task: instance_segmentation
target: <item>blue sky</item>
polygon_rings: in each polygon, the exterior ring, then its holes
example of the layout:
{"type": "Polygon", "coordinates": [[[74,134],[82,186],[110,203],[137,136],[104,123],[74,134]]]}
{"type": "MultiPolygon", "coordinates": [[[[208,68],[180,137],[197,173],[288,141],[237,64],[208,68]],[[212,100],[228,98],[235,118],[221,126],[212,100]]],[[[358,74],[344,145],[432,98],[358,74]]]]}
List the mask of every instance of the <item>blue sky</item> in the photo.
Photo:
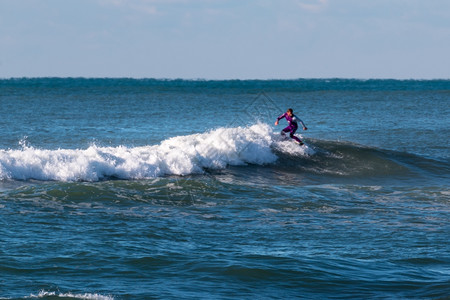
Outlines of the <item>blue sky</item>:
{"type": "Polygon", "coordinates": [[[101,77],[237,79],[304,78],[413,78],[417,79],[450,78],[450,1],[444,0],[196,0],[0,0],[0,78],[53,76],[68,77],[101,77]]]}

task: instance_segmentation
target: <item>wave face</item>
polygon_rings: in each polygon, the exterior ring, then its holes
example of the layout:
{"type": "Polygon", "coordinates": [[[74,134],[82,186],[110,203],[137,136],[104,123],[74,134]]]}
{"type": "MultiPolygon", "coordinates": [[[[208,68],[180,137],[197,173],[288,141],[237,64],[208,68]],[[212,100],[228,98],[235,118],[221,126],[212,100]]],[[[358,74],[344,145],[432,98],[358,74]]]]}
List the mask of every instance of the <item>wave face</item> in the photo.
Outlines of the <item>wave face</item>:
{"type": "Polygon", "coordinates": [[[450,170],[447,163],[431,160],[418,156],[407,153],[380,149],[344,142],[314,140],[310,142],[314,150],[314,155],[293,157],[284,153],[280,154],[279,164],[288,169],[292,169],[302,173],[309,173],[345,177],[371,178],[375,177],[406,176],[429,173],[444,174],[445,170],[450,170]]]}
{"type": "Polygon", "coordinates": [[[427,169],[431,172],[437,168],[446,170],[439,170],[440,174],[448,169],[448,165],[438,163],[404,153],[386,151],[352,144],[317,140],[308,141],[306,146],[301,147],[289,140],[285,140],[267,124],[260,123],[249,127],[220,128],[199,134],[174,137],[163,141],[158,145],[138,147],[101,147],[93,145],[86,149],[63,149],[53,150],[37,149],[23,144],[19,150],[0,150],[0,180],[7,180],[78,181],[97,181],[111,178],[124,179],[142,179],[173,175],[201,174],[208,170],[221,170],[229,166],[260,165],[294,172],[338,176],[361,176],[365,177],[399,175],[411,175],[415,168],[427,169]]]}

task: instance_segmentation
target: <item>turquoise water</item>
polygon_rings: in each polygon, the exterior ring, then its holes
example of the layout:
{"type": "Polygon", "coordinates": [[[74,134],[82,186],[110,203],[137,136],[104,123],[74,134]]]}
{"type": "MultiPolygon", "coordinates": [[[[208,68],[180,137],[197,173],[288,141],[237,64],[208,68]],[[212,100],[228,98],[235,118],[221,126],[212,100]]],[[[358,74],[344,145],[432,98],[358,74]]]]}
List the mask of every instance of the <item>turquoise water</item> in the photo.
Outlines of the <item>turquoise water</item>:
{"type": "Polygon", "coordinates": [[[450,293],[450,227],[448,219],[450,208],[450,105],[450,80],[343,80],[202,81],[134,79],[41,78],[0,80],[1,127],[0,138],[0,298],[12,299],[35,298],[53,299],[250,298],[446,298],[450,293]],[[283,119],[276,128],[273,121],[290,106],[308,127],[307,131],[296,132],[307,144],[303,148],[280,137],[278,132],[287,124],[283,119]]]}

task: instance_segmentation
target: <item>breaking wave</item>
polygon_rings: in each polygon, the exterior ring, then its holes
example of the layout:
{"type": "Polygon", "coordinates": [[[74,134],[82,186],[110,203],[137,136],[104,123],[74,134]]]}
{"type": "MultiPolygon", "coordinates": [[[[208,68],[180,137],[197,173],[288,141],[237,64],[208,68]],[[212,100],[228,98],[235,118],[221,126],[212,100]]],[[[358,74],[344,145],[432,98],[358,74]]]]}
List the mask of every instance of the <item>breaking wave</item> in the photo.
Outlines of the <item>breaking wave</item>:
{"type": "Polygon", "coordinates": [[[102,147],[93,145],[85,149],[61,149],[55,150],[37,149],[23,143],[20,149],[0,150],[0,180],[28,180],[32,179],[46,181],[96,181],[113,178],[120,179],[143,179],[174,175],[202,174],[207,170],[219,170],[231,166],[243,166],[247,165],[272,166],[290,171],[308,173],[342,176],[381,176],[413,173],[418,169],[426,169],[432,172],[436,169],[441,174],[449,169],[448,163],[441,163],[404,153],[333,141],[309,140],[302,148],[290,140],[285,140],[267,124],[260,123],[249,127],[220,128],[203,133],[174,137],[163,141],[157,145],[137,147],[102,147]]]}
{"type": "Polygon", "coordinates": [[[183,175],[203,173],[205,169],[222,169],[229,165],[239,165],[254,164],[261,165],[275,163],[278,158],[273,149],[278,149],[282,152],[299,155],[305,155],[312,153],[310,147],[303,148],[291,142],[283,143],[278,133],[273,133],[271,128],[266,124],[258,124],[250,127],[220,128],[203,133],[184,136],[178,136],[162,141],[159,145],[136,147],[119,146],[115,147],[101,147],[93,145],[85,149],[61,149],[55,150],[37,149],[23,143],[21,149],[13,150],[0,150],[0,179],[26,180],[30,179],[43,180],[72,181],[98,181],[106,178],[135,179],[153,178],[168,175],[183,175]]]}

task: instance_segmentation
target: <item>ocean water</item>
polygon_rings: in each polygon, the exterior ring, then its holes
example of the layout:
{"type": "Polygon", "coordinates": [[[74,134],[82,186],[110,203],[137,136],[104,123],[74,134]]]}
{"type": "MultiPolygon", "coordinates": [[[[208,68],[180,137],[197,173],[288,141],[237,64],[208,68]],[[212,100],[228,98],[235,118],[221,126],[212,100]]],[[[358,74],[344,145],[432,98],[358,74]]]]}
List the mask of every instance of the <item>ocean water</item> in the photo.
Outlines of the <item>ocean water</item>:
{"type": "Polygon", "coordinates": [[[361,80],[325,79],[220,81],[193,80],[49,78],[0,79],[0,295],[0,299],[293,299],[345,299],[352,298],[399,299],[448,299],[450,294],[450,80],[361,80]],[[282,138],[278,132],[287,125],[285,120],[274,126],[275,119],[289,107],[307,124],[309,130],[296,132],[307,144],[302,147],[282,138]]]}

